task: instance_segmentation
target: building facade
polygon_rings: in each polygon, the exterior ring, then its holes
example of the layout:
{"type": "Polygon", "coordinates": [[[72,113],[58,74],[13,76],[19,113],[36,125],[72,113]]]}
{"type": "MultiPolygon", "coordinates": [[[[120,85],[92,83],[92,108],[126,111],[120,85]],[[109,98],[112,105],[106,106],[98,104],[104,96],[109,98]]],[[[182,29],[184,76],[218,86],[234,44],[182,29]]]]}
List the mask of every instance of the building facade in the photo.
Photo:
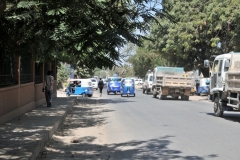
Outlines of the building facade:
{"type": "Polygon", "coordinates": [[[56,81],[57,75],[57,68],[56,63],[38,63],[26,57],[27,58],[16,57],[8,60],[4,60],[0,56],[0,125],[17,117],[31,110],[36,107],[45,103],[45,94],[42,90],[43,86],[44,78],[46,75],[48,70],[51,70],[54,77],[54,81],[53,98],[57,98],[57,79],[56,81]]]}

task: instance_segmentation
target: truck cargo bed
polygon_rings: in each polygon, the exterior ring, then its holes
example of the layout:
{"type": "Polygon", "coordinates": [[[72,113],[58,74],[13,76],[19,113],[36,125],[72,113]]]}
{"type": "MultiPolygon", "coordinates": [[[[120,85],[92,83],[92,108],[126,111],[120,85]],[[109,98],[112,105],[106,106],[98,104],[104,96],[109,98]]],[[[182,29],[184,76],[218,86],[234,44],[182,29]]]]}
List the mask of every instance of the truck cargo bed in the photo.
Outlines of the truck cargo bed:
{"type": "Polygon", "coordinates": [[[162,87],[177,88],[189,88],[193,87],[193,78],[189,77],[175,76],[168,76],[164,75],[166,76],[157,76],[156,82],[156,86],[158,87],[162,87]]]}
{"type": "Polygon", "coordinates": [[[240,90],[240,71],[236,72],[232,71],[231,72],[227,72],[226,75],[226,81],[225,90],[235,92],[239,92],[240,90]]]}

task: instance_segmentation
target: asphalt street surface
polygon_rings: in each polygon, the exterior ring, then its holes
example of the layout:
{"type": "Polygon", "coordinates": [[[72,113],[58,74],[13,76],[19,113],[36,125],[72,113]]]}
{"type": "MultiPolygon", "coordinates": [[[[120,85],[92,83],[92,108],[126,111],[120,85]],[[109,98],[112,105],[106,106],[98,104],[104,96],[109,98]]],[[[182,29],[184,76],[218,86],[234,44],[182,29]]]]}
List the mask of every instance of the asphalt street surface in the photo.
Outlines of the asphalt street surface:
{"type": "Polygon", "coordinates": [[[147,95],[142,93],[141,89],[137,89],[136,93],[136,97],[122,97],[119,95],[107,95],[105,87],[101,98],[98,91],[94,91],[93,98],[85,98],[81,97],[77,99],[77,102],[72,111],[67,117],[62,126],[53,136],[42,151],[48,152],[46,156],[38,159],[107,159],[111,160],[118,159],[125,159],[132,160],[139,159],[143,160],[154,159],[167,160],[171,159],[198,160],[212,159],[221,160],[240,160],[240,153],[239,149],[240,143],[239,137],[240,133],[240,113],[232,112],[225,112],[223,118],[218,118],[213,115],[213,104],[205,99],[207,97],[199,98],[195,96],[191,96],[189,101],[175,100],[169,98],[165,100],[154,99],[151,94],[147,95]]]}

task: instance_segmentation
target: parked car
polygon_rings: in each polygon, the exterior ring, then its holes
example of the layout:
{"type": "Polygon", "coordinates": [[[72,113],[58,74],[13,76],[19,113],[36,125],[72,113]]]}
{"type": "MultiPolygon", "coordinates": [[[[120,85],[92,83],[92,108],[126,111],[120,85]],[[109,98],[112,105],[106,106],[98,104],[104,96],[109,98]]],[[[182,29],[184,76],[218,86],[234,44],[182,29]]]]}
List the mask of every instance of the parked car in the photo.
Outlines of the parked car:
{"type": "Polygon", "coordinates": [[[135,85],[142,85],[143,83],[142,79],[134,79],[135,83],[135,85]]]}
{"type": "Polygon", "coordinates": [[[134,79],[135,85],[138,85],[139,82],[138,79],[134,79]]]}
{"type": "Polygon", "coordinates": [[[143,83],[142,79],[138,79],[138,85],[142,85],[143,83]]]}
{"type": "Polygon", "coordinates": [[[99,90],[98,89],[98,81],[94,78],[92,78],[91,81],[92,81],[92,85],[93,89],[99,90]]]}

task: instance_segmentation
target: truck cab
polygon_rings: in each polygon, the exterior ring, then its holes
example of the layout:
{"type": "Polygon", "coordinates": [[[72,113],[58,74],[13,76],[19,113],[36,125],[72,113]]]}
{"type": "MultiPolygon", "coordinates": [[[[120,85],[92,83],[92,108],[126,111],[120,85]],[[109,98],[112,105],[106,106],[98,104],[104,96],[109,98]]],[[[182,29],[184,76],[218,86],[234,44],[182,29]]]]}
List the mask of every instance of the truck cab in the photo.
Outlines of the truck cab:
{"type": "Polygon", "coordinates": [[[214,92],[223,91],[225,82],[225,76],[227,71],[228,73],[230,62],[231,56],[230,52],[229,54],[224,54],[220,55],[215,58],[213,63],[212,65],[212,69],[210,69],[210,75],[211,73],[210,80],[210,94],[212,94],[214,92]]]}
{"type": "Polygon", "coordinates": [[[144,93],[148,94],[150,92],[152,92],[151,88],[152,90],[153,76],[153,72],[149,71],[148,71],[145,76],[144,81],[142,86],[143,92],[144,93]]]}
{"type": "Polygon", "coordinates": [[[210,85],[210,100],[215,103],[214,104],[214,112],[215,116],[220,117],[222,117],[224,111],[235,111],[239,112],[240,108],[240,53],[238,52],[231,52],[227,54],[218,55],[214,60],[212,64],[212,67],[210,67],[208,59],[204,61],[204,66],[210,68],[210,74],[211,72],[210,80],[211,78],[210,85]]]}

